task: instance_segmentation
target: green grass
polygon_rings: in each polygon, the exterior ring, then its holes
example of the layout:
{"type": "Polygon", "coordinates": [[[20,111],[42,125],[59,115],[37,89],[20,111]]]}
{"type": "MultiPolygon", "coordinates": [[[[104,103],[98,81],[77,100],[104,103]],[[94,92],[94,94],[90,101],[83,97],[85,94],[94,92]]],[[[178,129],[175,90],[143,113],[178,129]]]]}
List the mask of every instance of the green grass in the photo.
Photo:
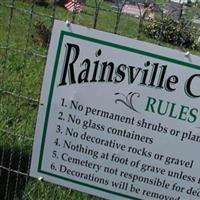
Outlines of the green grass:
{"type": "Polygon", "coordinates": [[[83,193],[69,189],[63,189],[63,188],[58,186],[56,187],[52,184],[41,182],[35,182],[34,180],[30,180],[28,184],[25,189],[24,193],[21,199],[24,200],[31,199],[36,200],[34,199],[41,200],[47,199],[64,200],[96,200],[100,198],[95,197],[85,193],[83,193]]]}
{"type": "Polygon", "coordinates": [[[167,1],[165,0],[158,0],[154,1],[157,2],[155,3],[162,7],[166,4],[167,1]]]}
{"type": "MultiPolygon", "coordinates": [[[[54,8],[51,3],[46,7],[34,5],[32,15],[30,15],[31,7],[31,0],[15,0],[15,9],[13,9],[11,25],[10,22],[11,10],[8,6],[11,1],[5,0],[1,0],[0,5],[0,87],[4,92],[0,91],[0,164],[7,167],[11,166],[14,169],[26,173],[31,152],[37,112],[37,102],[39,98],[40,89],[46,60],[47,46],[43,42],[37,32],[34,25],[40,22],[44,23],[47,27],[51,27],[52,23],[52,19],[42,15],[53,15],[54,8]],[[28,97],[37,101],[35,101],[17,97],[17,95],[28,97]],[[10,91],[12,95],[5,92],[10,91]]],[[[86,194],[41,182],[31,178],[25,186],[25,180],[23,177],[18,180],[19,192],[17,192],[16,199],[31,200],[45,200],[50,199],[61,200],[65,199],[70,200],[96,200],[100,199],[86,194]]],[[[116,21],[116,12],[112,11],[109,3],[104,2],[102,5],[103,10],[100,11],[96,28],[108,32],[114,32],[116,21]]],[[[138,32],[138,19],[130,16],[122,15],[119,25],[118,34],[136,39],[138,32]]],[[[75,23],[89,27],[93,27],[94,23],[94,0],[88,0],[86,3],[92,7],[84,7],[80,15],[76,16],[75,23]]],[[[62,20],[72,20],[72,13],[68,12],[62,7],[56,6],[55,18],[62,20]]],[[[8,173],[5,171],[0,182],[0,199],[4,199],[4,195],[8,173]]],[[[173,48],[180,48],[167,44],[148,38],[142,33],[140,39],[161,45],[173,48]]],[[[16,176],[11,174],[9,182],[9,186],[8,190],[12,194],[15,188],[16,176]]],[[[196,54],[200,54],[198,51],[192,51],[196,54]]],[[[161,4],[164,1],[160,0],[161,4]]]]}
{"type": "Polygon", "coordinates": [[[195,4],[190,6],[185,6],[185,17],[190,19],[194,19],[196,16],[199,11],[200,13],[199,9],[200,11],[200,3],[196,5],[195,4]]]}

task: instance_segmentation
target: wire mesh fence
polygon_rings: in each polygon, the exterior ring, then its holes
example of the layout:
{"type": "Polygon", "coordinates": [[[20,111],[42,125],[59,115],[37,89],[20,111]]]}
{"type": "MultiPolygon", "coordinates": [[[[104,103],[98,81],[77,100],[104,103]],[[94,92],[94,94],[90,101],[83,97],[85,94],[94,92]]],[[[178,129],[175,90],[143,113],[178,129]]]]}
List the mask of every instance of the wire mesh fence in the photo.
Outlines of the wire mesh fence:
{"type": "MultiPolygon", "coordinates": [[[[168,40],[163,40],[167,28],[163,9],[164,5],[161,1],[160,4],[143,2],[135,3],[132,11],[137,13],[133,15],[124,9],[129,1],[118,1],[88,0],[83,3],[81,13],[75,11],[71,12],[64,8],[65,1],[49,0],[1,0],[0,5],[0,199],[96,199],[98,198],[70,190],[65,189],[31,179],[29,175],[30,161],[37,111],[39,103],[39,97],[49,41],[54,19],[67,20],[73,23],[79,24],[101,30],[134,38],[138,38],[156,43],[169,45],[170,41],[178,34],[173,34],[176,30],[172,26],[172,32],[168,40]],[[154,10],[158,13],[159,17],[151,18],[147,16],[147,12],[154,10]],[[152,36],[148,38],[145,34],[145,23],[147,23],[147,32],[152,29],[152,36]]],[[[181,29],[185,28],[185,31],[181,32],[182,42],[175,42],[175,48],[195,48],[191,46],[184,45],[185,40],[189,37],[187,33],[191,34],[195,44],[198,48],[198,25],[188,24],[184,22],[179,28],[181,29]]],[[[194,51],[198,54],[199,51],[197,47],[194,51]]],[[[187,43],[191,44],[190,39],[187,43]]],[[[168,13],[169,16],[173,13],[168,13]]]]}

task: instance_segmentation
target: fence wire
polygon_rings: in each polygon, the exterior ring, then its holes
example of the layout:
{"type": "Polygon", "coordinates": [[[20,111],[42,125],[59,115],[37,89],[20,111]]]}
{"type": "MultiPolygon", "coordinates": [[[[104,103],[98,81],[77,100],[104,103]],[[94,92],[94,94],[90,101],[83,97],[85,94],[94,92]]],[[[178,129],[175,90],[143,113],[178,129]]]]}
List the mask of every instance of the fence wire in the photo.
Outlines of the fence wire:
{"type": "MultiPolygon", "coordinates": [[[[99,199],[88,195],[65,189],[48,184],[40,182],[29,177],[29,173],[31,152],[33,142],[37,111],[39,103],[39,96],[50,37],[54,19],[68,20],[74,23],[117,34],[123,35],[134,38],[146,38],[143,34],[144,23],[148,23],[153,20],[146,17],[146,13],[152,5],[146,5],[142,7],[140,3],[136,5],[139,15],[137,17],[124,13],[124,6],[129,2],[126,0],[122,1],[118,0],[114,1],[92,0],[87,0],[82,6],[82,10],[80,13],[67,11],[63,6],[65,1],[51,0],[1,0],[0,5],[0,199],[8,200],[15,199],[95,199],[99,199]]],[[[164,30],[164,24],[161,19],[156,25],[160,28],[159,36],[152,42],[160,43],[162,42],[164,30]]],[[[192,33],[197,41],[199,32],[194,30],[192,33]]],[[[163,3],[157,11],[162,8],[163,3]]],[[[161,17],[164,17],[162,12],[161,17]]]]}

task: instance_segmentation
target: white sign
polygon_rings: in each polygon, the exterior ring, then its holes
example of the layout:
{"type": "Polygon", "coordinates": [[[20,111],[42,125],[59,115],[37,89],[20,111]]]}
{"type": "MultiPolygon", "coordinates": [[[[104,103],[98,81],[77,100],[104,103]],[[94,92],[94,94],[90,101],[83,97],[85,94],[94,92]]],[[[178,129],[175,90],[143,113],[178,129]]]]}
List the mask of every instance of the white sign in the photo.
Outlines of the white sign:
{"type": "Polygon", "coordinates": [[[181,200],[200,199],[200,161],[199,157],[200,143],[200,57],[189,55],[173,50],[111,34],[75,25],[68,26],[63,22],[55,21],[48,56],[41,95],[31,166],[31,177],[41,177],[46,181],[58,184],[109,199],[117,200],[138,199],[181,200]]]}

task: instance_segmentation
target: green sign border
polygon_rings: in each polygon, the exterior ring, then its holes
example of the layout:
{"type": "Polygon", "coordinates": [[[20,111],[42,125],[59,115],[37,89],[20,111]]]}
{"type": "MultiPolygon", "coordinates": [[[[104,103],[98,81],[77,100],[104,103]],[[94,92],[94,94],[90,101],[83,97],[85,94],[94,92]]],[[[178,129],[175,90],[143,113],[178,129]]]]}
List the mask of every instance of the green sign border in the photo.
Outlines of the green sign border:
{"type": "Polygon", "coordinates": [[[51,173],[42,170],[42,165],[44,150],[45,143],[49,118],[50,111],[51,107],[51,103],[54,90],[55,81],[57,72],[61,49],[63,41],[63,39],[65,35],[94,43],[95,43],[126,51],[158,59],[177,64],[183,66],[189,67],[191,68],[200,70],[200,66],[171,58],[160,55],[155,54],[137,49],[128,47],[121,45],[89,37],[61,30],[59,41],[58,45],[55,62],[53,72],[50,88],[47,107],[46,112],[44,126],[40,152],[38,168],[38,172],[41,173],[57,178],[77,184],[87,187],[88,187],[101,191],[115,195],[120,196],[124,198],[135,200],[140,200],[140,199],[127,195],[109,190],[98,187],[78,181],[61,176],[51,173]]]}

